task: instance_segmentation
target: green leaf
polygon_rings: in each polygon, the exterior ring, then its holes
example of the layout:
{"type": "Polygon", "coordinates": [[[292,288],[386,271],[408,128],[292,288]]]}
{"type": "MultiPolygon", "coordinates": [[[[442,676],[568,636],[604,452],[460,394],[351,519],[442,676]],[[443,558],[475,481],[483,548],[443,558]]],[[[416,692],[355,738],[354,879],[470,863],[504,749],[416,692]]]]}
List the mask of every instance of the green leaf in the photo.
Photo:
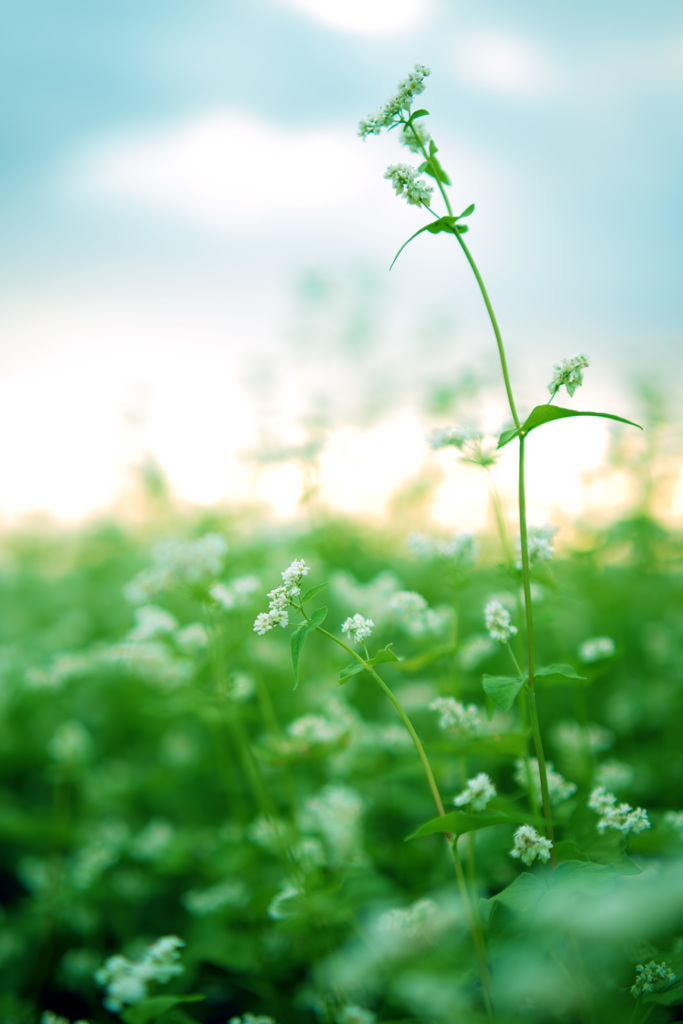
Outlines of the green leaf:
{"type": "Polygon", "coordinates": [[[522,432],[524,436],[537,427],[554,420],[572,417],[587,416],[605,418],[635,426],[639,429],[643,429],[640,425],[622,417],[607,413],[588,411],[580,411],[544,404],[535,407],[522,425],[522,432]]]}
{"type": "Polygon", "coordinates": [[[520,434],[520,428],[512,428],[502,432],[499,438],[497,449],[500,449],[509,443],[520,434]]]}
{"type": "Polygon", "coordinates": [[[450,179],[441,166],[435,155],[430,154],[430,158],[422,164],[420,170],[424,173],[445,184],[450,185],[451,183],[450,179]]]}
{"type": "Polygon", "coordinates": [[[326,618],[328,610],[326,606],[322,606],[314,611],[311,616],[310,620],[307,624],[307,630],[311,631],[319,627],[326,618]]]}
{"type": "Polygon", "coordinates": [[[483,689],[497,707],[504,711],[508,711],[512,707],[519,692],[526,681],[527,677],[490,676],[485,674],[483,678],[483,689]]]}
{"type": "Polygon", "coordinates": [[[205,997],[199,994],[192,995],[164,995],[151,997],[125,1010],[120,1014],[125,1024],[147,1024],[158,1019],[170,1009],[181,1003],[188,1003],[202,1001],[205,997]]]}
{"type": "Polygon", "coordinates": [[[355,675],[365,671],[364,667],[359,662],[353,661],[340,671],[339,676],[339,683],[342,684],[348,679],[355,675]]]}
{"type": "Polygon", "coordinates": [[[295,630],[290,639],[290,645],[295,681],[295,690],[298,685],[299,675],[299,664],[302,650],[307,634],[321,625],[327,614],[327,607],[324,606],[314,611],[309,621],[304,623],[295,630]]]}
{"type": "Polygon", "coordinates": [[[423,117],[429,115],[429,111],[422,108],[412,113],[408,121],[411,122],[418,118],[423,117]]]}
{"type": "Polygon", "coordinates": [[[470,216],[475,209],[475,204],[470,204],[459,216],[457,219],[459,219],[470,216]]]}
{"type": "Polygon", "coordinates": [[[495,896],[490,898],[491,903],[499,902],[517,914],[524,915],[528,914],[536,908],[547,891],[547,886],[539,877],[528,872],[523,872],[508,886],[495,896]]]}
{"type": "Polygon", "coordinates": [[[390,271],[401,253],[412,240],[425,231],[435,234],[444,231],[455,233],[455,217],[449,216],[444,216],[435,221],[423,226],[407,239],[399,249],[389,267],[390,271]]]}
{"type": "Polygon", "coordinates": [[[430,820],[407,837],[405,841],[437,833],[449,833],[457,836],[498,825],[515,823],[515,819],[506,813],[502,812],[488,813],[469,813],[461,811],[455,811],[430,820]]]}
{"type": "Polygon", "coordinates": [[[301,600],[302,604],[304,604],[326,588],[329,584],[329,582],[325,582],[310,589],[304,594],[301,600]]]}
{"type": "Polygon", "coordinates": [[[429,140],[429,152],[430,158],[433,158],[438,151],[438,148],[433,140],[429,140]]]}
{"type": "Polygon", "coordinates": [[[671,987],[662,991],[643,993],[643,1002],[669,1006],[683,1003],[683,980],[672,983],[671,987]]]}
{"type": "Polygon", "coordinates": [[[469,231],[469,227],[466,225],[462,225],[458,224],[457,226],[456,224],[456,229],[457,233],[462,234],[466,233],[469,231]]]}
{"type": "Polygon", "coordinates": [[[548,666],[537,668],[535,672],[535,676],[550,682],[560,683],[565,680],[569,680],[580,683],[588,682],[587,677],[579,675],[572,666],[563,664],[552,664],[548,666]]]}
{"type": "Polygon", "coordinates": [[[384,648],[377,652],[377,653],[370,662],[372,665],[385,663],[396,662],[399,660],[395,653],[391,650],[392,644],[390,643],[384,648]]]}

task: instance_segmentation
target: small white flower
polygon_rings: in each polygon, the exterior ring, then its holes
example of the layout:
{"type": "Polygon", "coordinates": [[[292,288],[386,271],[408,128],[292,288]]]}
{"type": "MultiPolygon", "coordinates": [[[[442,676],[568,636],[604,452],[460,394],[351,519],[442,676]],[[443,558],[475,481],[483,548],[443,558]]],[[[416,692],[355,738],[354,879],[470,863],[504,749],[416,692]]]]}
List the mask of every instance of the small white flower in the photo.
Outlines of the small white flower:
{"type": "MultiPolygon", "coordinates": [[[[285,626],[289,623],[288,612],[291,599],[299,594],[301,580],[311,570],[303,560],[294,560],[282,574],[283,584],[273,589],[267,596],[271,599],[268,613],[260,613],[256,618],[253,629],[261,636],[276,625],[285,626]]],[[[218,600],[226,596],[221,593],[218,600]]]]}
{"type": "Polygon", "coordinates": [[[494,785],[488,774],[482,772],[467,781],[466,787],[454,800],[455,805],[459,807],[470,805],[473,811],[481,811],[485,809],[488,804],[496,795],[496,790],[494,785]]]}
{"type": "Polygon", "coordinates": [[[466,705],[449,696],[435,698],[428,704],[429,709],[439,712],[439,729],[453,729],[470,736],[476,736],[481,734],[483,726],[479,710],[474,704],[466,705]]]}
{"type": "MultiPolygon", "coordinates": [[[[550,802],[554,806],[566,800],[576,792],[577,787],[575,783],[566,780],[555,770],[552,762],[546,761],[546,772],[550,802]]],[[[539,762],[536,758],[529,758],[532,783],[537,800],[541,801],[541,786],[539,762]]],[[[528,788],[528,780],[525,761],[520,758],[515,761],[514,779],[521,787],[528,788]]]]}
{"type": "Polygon", "coordinates": [[[294,560],[281,574],[285,587],[291,592],[299,593],[299,585],[303,577],[307,575],[310,571],[310,567],[306,564],[304,560],[294,560]]]}
{"type": "Polygon", "coordinates": [[[431,73],[429,68],[421,64],[416,64],[413,71],[398,85],[396,94],[375,114],[360,122],[358,133],[363,139],[369,135],[379,135],[382,128],[404,120],[404,115],[409,113],[414,97],[422,93],[425,88],[424,79],[431,73]]]}
{"type": "Polygon", "coordinates": [[[540,861],[547,862],[550,858],[550,851],[553,845],[551,841],[539,835],[535,828],[529,825],[523,825],[514,833],[514,845],[509,855],[520,860],[529,867],[537,857],[540,861]]]}
{"type": "Polygon", "coordinates": [[[357,612],[355,615],[346,619],[341,628],[342,632],[348,635],[349,640],[357,643],[361,643],[370,636],[374,627],[373,619],[365,618],[357,612]]]}
{"type": "Polygon", "coordinates": [[[635,999],[643,992],[659,991],[676,981],[676,976],[665,961],[659,962],[652,960],[645,964],[636,964],[636,979],[630,990],[635,999]]]}
{"type": "Polygon", "coordinates": [[[432,194],[434,190],[425,180],[419,177],[416,169],[406,164],[396,164],[388,167],[384,175],[384,179],[390,179],[397,195],[405,197],[408,203],[414,205],[429,205],[432,194]]]}
{"type": "Polygon", "coordinates": [[[507,643],[511,636],[517,634],[517,627],[511,624],[511,619],[510,612],[504,607],[500,601],[496,599],[492,599],[486,605],[484,611],[484,615],[486,627],[492,639],[497,640],[503,643],[507,643]]]}
{"type": "Polygon", "coordinates": [[[618,803],[615,795],[607,791],[602,785],[592,791],[587,805],[596,813],[600,815],[597,825],[597,830],[601,833],[608,831],[619,831],[625,834],[643,832],[651,827],[646,811],[642,808],[632,808],[628,803],[618,803]]]}
{"type": "Polygon", "coordinates": [[[612,657],[615,653],[616,647],[614,640],[608,637],[594,637],[583,642],[580,646],[578,652],[579,659],[585,663],[589,664],[612,657]]]}
{"type": "MultiPolygon", "coordinates": [[[[555,551],[553,544],[554,538],[560,528],[547,523],[545,526],[539,527],[531,525],[527,527],[527,547],[530,566],[549,561],[553,558],[555,551]]],[[[521,543],[519,538],[516,543],[517,555],[517,568],[521,570],[522,566],[521,555],[521,543]]]]}
{"type": "Polygon", "coordinates": [[[547,386],[552,398],[561,387],[565,386],[569,395],[573,396],[576,390],[583,382],[583,370],[589,366],[590,362],[586,355],[581,354],[569,359],[564,359],[553,367],[554,372],[552,380],[547,386]]]}

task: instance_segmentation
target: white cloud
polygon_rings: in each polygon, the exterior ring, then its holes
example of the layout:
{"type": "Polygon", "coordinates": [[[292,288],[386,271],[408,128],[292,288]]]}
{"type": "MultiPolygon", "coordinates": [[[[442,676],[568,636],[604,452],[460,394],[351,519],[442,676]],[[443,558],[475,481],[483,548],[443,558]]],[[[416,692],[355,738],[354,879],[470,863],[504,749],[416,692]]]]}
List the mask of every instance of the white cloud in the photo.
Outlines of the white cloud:
{"type": "Polygon", "coordinates": [[[548,55],[528,40],[497,32],[474,31],[458,37],[454,47],[455,51],[453,67],[457,76],[485,90],[526,96],[543,93],[556,87],[559,77],[560,69],[548,55]]]}
{"type": "Polygon", "coordinates": [[[330,130],[304,131],[277,127],[248,114],[227,110],[206,113],[182,124],[144,134],[130,134],[102,141],[81,152],[71,170],[80,191],[91,197],[132,201],[161,211],[173,213],[216,229],[243,227],[277,218],[285,220],[351,202],[371,186],[370,170],[353,131],[330,130]]]}
{"type": "Polygon", "coordinates": [[[334,28],[349,32],[361,34],[380,34],[406,31],[415,27],[419,22],[423,23],[433,10],[431,0],[279,0],[283,3],[317,19],[334,28]]]}

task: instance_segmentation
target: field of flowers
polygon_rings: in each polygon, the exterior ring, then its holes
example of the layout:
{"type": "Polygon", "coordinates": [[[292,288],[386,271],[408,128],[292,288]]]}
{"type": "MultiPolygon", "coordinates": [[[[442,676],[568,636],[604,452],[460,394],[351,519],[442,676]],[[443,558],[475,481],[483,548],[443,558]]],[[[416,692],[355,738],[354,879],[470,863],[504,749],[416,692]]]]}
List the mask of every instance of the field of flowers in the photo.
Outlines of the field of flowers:
{"type": "Polygon", "coordinates": [[[664,1021],[680,1019],[683,980],[683,580],[680,542],[645,515],[630,518],[552,559],[552,533],[539,536],[531,566],[538,668],[537,701],[545,748],[554,839],[544,838],[538,763],[534,759],[527,705],[500,680],[516,680],[511,660],[521,660],[521,573],[494,539],[442,535],[408,534],[313,516],[304,528],[255,527],[249,517],[218,514],[134,530],[106,523],[67,534],[18,532],[4,540],[0,575],[1,839],[0,1021],[16,1024],[54,1020],[214,1022],[368,1024],[373,1021],[664,1021]],[[432,782],[443,800],[446,824],[436,822],[432,782]],[[419,738],[420,756],[404,719],[419,738]]]}

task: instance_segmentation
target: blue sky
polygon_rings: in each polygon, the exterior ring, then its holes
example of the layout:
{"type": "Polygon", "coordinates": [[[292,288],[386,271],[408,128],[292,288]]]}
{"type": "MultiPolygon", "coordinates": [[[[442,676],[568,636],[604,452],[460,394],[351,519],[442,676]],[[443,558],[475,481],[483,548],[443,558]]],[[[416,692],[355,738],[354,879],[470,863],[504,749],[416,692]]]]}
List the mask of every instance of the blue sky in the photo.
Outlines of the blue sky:
{"type": "Polygon", "coordinates": [[[649,371],[671,387],[681,368],[683,217],[683,9],[679,3],[501,3],[451,0],[192,0],[120,0],[116,5],[30,0],[4,6],[0,51],[1,219],[0,397],[18,446],[2,472],[15,496],[0,507],[45,505],[69,513],[86,476],[91,480],[89,507],[104,504],[119,485],[124,462],[144,447],[163,461],[181,494],[208,499],[247,488],[249,474],[234,453],[272,436],[297,444],[311,393],[336,423],[357,419],[383,387],[388,408],[422,412],[428,387],[471,366],[493,380],[491,339],[473,283],[443,238],[419,238],[388,276],[387,266],[400,243],[422,223],[421,213],[396,200],[382,174],[387,163],[406,158],[390,139],[356,139],[357,121],[378,107],[417,60],[433,68],[423,100],[445,164],[451,173],[455,206],[476,202],[470,239],[494,300],[522,396],[536,402],[554,361],[584,350],[594,359],[588,405],[618,401],[626,415],[635,411],[627,381],[637,371],[649,371]],[[338,329],[340,318],[356,316],[356,331],[338,329]],[[136,434],[125,414],[142,406],[136,434]],[[338,396],[364,392],[355,404],[338,396]]]}

